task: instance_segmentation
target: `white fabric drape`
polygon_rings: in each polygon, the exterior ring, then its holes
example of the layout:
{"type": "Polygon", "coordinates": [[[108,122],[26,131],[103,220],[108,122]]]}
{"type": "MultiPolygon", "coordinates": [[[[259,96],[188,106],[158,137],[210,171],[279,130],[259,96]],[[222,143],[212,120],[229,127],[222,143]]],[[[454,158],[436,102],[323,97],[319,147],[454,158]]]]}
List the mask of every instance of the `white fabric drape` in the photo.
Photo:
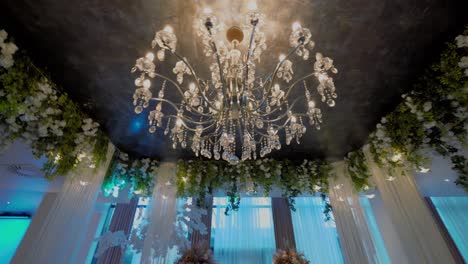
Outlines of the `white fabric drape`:
{"type": "Polygon", "coordinates": [[[296,212],[291,212],[297,251],[303,253],[308,260],[312,263],[324,263],[335,264],[344,263],[335,223],[333,220],[325,221],[323,211],[324,205],[322,199],[319,197],[299,197],[295,199],[296,212]]]}
{"type": "Polygon", "coordinates": [[[157,178],[150,206],[148,228],[145,237],[141,260],[142,264],[172,264],[177,256],[177,249],[173,247],[176,237],[175,223],[177,214],[177,189],[174,183],[176,172],[176,164],[171,162],[164,162],[160,164],[157,174],[157,178]]]}
{"type": "Polygon", "coordinates": [[[227,204],[227,198],[215,197],[213,203],[216,208],[213,208],[212,229],[214,256],[217,261],[222,264],[239,264],[237,263],[247,264],[272,263],[272,257],[276,250],[274,229],[270,198],[242,198],[239,210],[235,212],[231,212],[229,216],[224,215],[224,211],[227,204]]]}
{"type": "Polygon", "coordinates": [[[359,201],[359,197],[355,191],[352,184],[344,161],[333,163],[335,177],[330,178],[329,198],[332,206],[342,250],[344,259],[346,263],[379,263],[370,232],[369,232],[363,211],[359,201]]]}
{"type": "Polygon", "coordinates": [[[374,181],[382,197],[383,202],[387,212],[398,234],[402,247],[409,259],[409,263],[442,263],[447,264],[455,262],[429,210],[417,189],[413,177],[409,172],[406,176],[402,175],[402,171],[397,171],[392,175],[388,175],[388,171],[381,168],[374,162],[371,154],[366,147],[364,151],[374,181]]]}
{"type": "Polygon", "coordinates": [[[89,221],[93,211],[97,197],[114,151],[113,145],[109,142],[107,153],[107,160],[98,168],[94,169],[80,164],[73,172],[66,176],[65,182],[45,217],[44,223],[40,229],[37,236],[31,239],[35,240],[31,243],[28,243],[32,246],[20,256],[16,256],[12,263],[60,264],[65,263],[74,263],[77,254],[87,229],[89,221]]]}
{"type": "Polygon", "coordinates": [[[430,197],[431,200],[446,228],[453,240],[459,251],[463,257],[466,263],[468,260],[468,197],[430,197]]]}

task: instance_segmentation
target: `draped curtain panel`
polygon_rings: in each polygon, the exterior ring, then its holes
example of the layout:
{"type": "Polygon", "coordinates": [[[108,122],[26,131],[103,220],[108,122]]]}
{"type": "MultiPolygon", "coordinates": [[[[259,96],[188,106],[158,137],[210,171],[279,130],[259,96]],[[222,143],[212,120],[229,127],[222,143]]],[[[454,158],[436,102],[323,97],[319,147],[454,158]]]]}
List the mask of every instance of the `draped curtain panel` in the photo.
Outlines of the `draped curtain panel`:
{"type": "MultiPolygon", "coordinates": [[[[115,208],[110,225],[109,226],[109,231],[116,232],[122,230],[128,238],[129,234],[130,234],[138,202],[138,198],[134,197],[127,204],[121,203],[116,204],[115,208]]],[[[118,263],[123,263],[123,251],[120,246],[116,246],[108,249],[103,255],[99,257],[98,262],[99,264],[118,263]]]]}
{"type": "Polygon", "coordinates": [[[224,214],[225,208],[228,203],[227,198],[223,197],[215,197],[214,202],[212,226],[213,246],[215,259],[221,264],[249,264],[272,263],[272,257],[276,250],[274,229],[270,198],[242,198],[241,206],[238,211],[230,212],[229,217],[224,214]]]}
{"type": "Polygon", "coordinates": [[[381,230],[379,228],[374,212],[374,210],[371,205],[368,197],[364,196],[359,197],[360,204],[363,210],[366,219],[367,226],[372,238],[373,244],[374,242],[374,247],[376,251],[378,263],[383,264],[389,264],[391,263],[389,255],[383,239],[381,230]]]}
{"type": "Polygon", "coordinates": [[[426,204],[417,189],[412,174],[408,172],[404,175],[402,170],[397,170],[390,175],[388,170],[381,168],[375,163],[369,150],[365,148],[366,159],[374,181],[381,195],[386,210],[398,234],[402,247],[408,258],[408,263],[426,263],[443,264],[455,263],[454,259],[426,204]]]}
{"type": "Polygon", "coordinates": [[[29,246],[28,249],[23,251],[21,256],[17,254],[14,258],[12,263],[31,263],[40,264],[63,263],[75,263],[75,258],[86,233],[89,222],[105,175],[114,151],[113,145],[109,143],[105,162],[95,169],[80,165],[67,175],[64,184],[50,208],[45,217],[43,224],[35,237],[30,238],[32,243],[26,242],[29,246]]]}
{"type": "Polygon", "coordinates": [[[296,211],[291,213],[293,224],[297,251],[304,253],[305,257],[312,263],[330,263],[337,264],[344,263],[335,223],[333,220],[326,221],[323,213],[324,203],[320,197],[297,197],[295,205],[296,211]]]}
{"type": "Polygon", "coordinates": [[[273,218],[275,235],[276,247],[278,249],[296,249],[293,226],[292,221],[291,215],[291,211],[289,207],[288,202],[286,198],[278,197],[271,198],[273,218]]]}
{"type": "Polygon", "coordinates": [[[190,237],[191,244],[193,245],[202,244],[211,247],[210,243],[211,237],[212,212],[213,206],[213,198],[214,197],[210,196],[205,199],[204,204],[206,206],[207,214],[203,215],[202,214],[201,220],[203,224],[207,227],[207,234],[201,234],[198,230],[194,230],[190,237]]]}
{"type": "Polygon", "coordinates": [[[359,197],[354,189],[346,168],[345,163],[342,161],[333,163],[335,177],[330,178],[330,188],[329,193],[330,201],[332,206],[342,250],[344,258],[346,263],[379,263],[371,235],[368,229],[363,210],[360,204],[359,197]]]}
{"type": "Polygon", "coordinates": [[[150,205],[148,229],[146,233],[142,252],[141,263],[146,264],[172,264],[177,257],[177,248],[174,248],[176,232],[174,222],[175,224],[177,213],[177,189],[175,184],[176,168],[176,164],[172,162],[162,162],[159,167],[157,177],[155,176],[156,185],[153,191],[152,201],[150,205]]]}

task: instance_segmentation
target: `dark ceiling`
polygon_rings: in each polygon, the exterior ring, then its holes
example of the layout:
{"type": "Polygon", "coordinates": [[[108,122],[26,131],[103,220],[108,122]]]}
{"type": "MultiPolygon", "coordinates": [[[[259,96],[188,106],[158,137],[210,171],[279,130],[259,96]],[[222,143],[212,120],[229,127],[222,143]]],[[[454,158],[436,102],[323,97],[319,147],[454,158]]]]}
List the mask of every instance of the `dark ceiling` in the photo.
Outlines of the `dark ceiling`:
{"type": "MultiPolygon", "coordinates": [[[[320,0],[256,1],[270,21],[265,29],[268,38],[269,52],[264,54],[260,71],[267,72],[276,61],[279,53],[287,51],[291,22],[298,21],[310,28],[317,45],[315,49],[333,58],[336,66],[340,71],[335,80],[339,95],[335,109],[325,109],[323,129],[319,131],[308,130],[300,146],[294,143],[271,155],[277,158],[312,158],[316,157],[339,158],[349,151],[362,145],[382,115],[392,110],[400,100],[400,95],[409,89],[417,76],[432,62],[436,60],[445,42],[455,37],[467,21],[467,1],[425,0],[320,0]]],[[[69,0],[65,1],[49,0],[1,0],[0,5],[0,25],[13,35],[18,45],[27,50],[37,64],[48,69],[54,81],[65,89],[73,98],[81,103],[86,111],[100,122],[118,148],[136,155],[160,158],[192,157],[191,153],[172,150],[170,140],[160,132],[152,135],[147,132],[146,115],[135,115],[131,101],[134,87],[130,70],[136,59],[147,51],[155,32],[167,24],[173,25],[179,40],[178,50],[199,68],[207,67],[198,39],[192,29],[194,14],[202,7],[210,5],[228,21],[235,21],[240,10],[244,10],[247,1],[130,0],[69,0]]],[[[311,71],[311,63],[297,63],[297,72],[311,71]]],[[[175,60],[157,67],[162,71],[171,71],[175,60]]]]}

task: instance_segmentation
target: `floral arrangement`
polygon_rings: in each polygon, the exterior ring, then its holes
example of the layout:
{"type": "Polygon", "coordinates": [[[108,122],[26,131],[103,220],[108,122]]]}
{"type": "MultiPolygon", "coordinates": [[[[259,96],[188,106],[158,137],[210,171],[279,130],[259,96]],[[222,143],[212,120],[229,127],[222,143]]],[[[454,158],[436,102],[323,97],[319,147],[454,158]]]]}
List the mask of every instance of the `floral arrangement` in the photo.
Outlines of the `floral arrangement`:
{"type": "Polygon", "coordinates": [[[377,126],[376,131],[370,135],[369,142],[370,151],[378,165],[393,169],[399,167],[412,167],[421,171],[428,171],[425,167],[429,160],[424,153],[425,149],[430,148],[435,150],[442,155],[450,158],[453,164],[453,168],[458,171],[459,177],[456,183],[468,190],[468,162],[463,152],[467,145],[468,117],[468,27],[463,35],[458,36],[453,43],[448,43],[446,49],[441,56],[440,61],[433,65],[414,87],[413,91],[402,96],[404,100],[393,112],[383,118],[377,126]]]}
{"type": "MultiPolygon", "coordinates": [[[[319,192],[324,200],[327,201],[325,193],[328,189],[328,183],[327,179],[331,173],[331,167],[328,162],[319,160],[315,161],[305,160],[301,162],[286,160],[279,161],[271,159],[263,159],[254,161],[247,161],[233,166],[219,161],[203,160],[179,161],[178,166],[177,179],[178,195],[182,197],[195,197],[199,201],[204,201],[206,196],[213,193],[214,189],[225,189],[230,203],[224,214],[228,215],[230,211],[237,211],[240,205],[241,193],[254,194],[260,193],[267,197],[274,186],[282,191],[283,196],[288,198],[289,204],[292,210],[295,210],[294,205],[294,198],[304,193],[314,194],[319,192]]],[[[327,202],[327,211],[329,214],[331,208],[327,202]]]]}
{"type": "Polygon", "coordinates": [[[190,248],[189,248],[182,252],[182,256],[177,260],[173,263],[178,264],[213,264],[218,263],[213,259],[211,249],[205,245],[194,245],[190,248]]]}
{"type": "Polygon", "coordinates": [[[273,258],[273,264],[306,264],[310,263],[304,256],[304,254],[299,254],[296,250],[292,249],[287,249],[285,250],[279,250],[273,258]]]}
{"type": "Polygon", "coordinates": [[[154,183],[153,179],[156,174],[158,166],[158,162],[147,158],[145,159],[130,159],[127,153],[121,152],[117,152],[105,177],[102,187],[105,196],[113,195],[114,196],[118,196],[119,190],[128,189],[130,197],[134,195],[146,196],[150,196],[152,192],[154,183]]]}
{"type": "Polygon", "coordinates": [[[15,140],[20,139],[30,145],[36,157],[45,157],[46,161],[42,169],[46,173],[46,177],[51,178],[58,175],[65,175],[79,164],[84,164],[90,167],[95,168],[105,160],[108,140],[99,128],[99,124],[90,119],[70,98],[47,78],[44,72],[37,68],[27,56],[23,53],[14,57],[17,47],[11,42],[6,43],[7,33],[1,29],[0,34],[0,46],[1,50],[0,61],[0,147],[4,148],[15,140]]]}

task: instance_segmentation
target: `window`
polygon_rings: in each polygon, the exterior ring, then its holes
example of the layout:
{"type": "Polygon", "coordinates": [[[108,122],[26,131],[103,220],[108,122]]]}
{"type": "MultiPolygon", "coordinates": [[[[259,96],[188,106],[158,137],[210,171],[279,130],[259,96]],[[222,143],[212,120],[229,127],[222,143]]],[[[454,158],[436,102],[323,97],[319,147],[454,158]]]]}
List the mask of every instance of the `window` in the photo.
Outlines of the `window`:
{"type": "Polygon", "coordinates": [[[295,199],[296,212],[291,212],[297,251],[305,254],[305,257],[312,263],[342,263],[344,262],[339,242],[336,226],[334,220],[325,221],[323,212],[324,206],[322,199],[319,197],[299,197],[295,199]]]}
{"type": "Polygon", "coordinates": [[[270,198],[242,198],[241,202],[241,206],[238,211],[232,212],[227,216],[224,214],[225,208],[228,204],[228,199],[224,197],[214,197],[213,204],[212,223],[211,238],[214,256],[219,263],[228,264],[234,264],[241,263],[245,264],[272,263],[272,257],[276,250],[273,221],[270,198]]]}
{"type": "Polygon", "coordinates": [[[466,262],[468,262],[468,197],[431,197],[430,199],[446,228],[456,246],[466,262]]]}
{"type": "Polygon", "coordinates": [[[13,257],[23,237],[26,232],[31,221],[30,217],[18,216],[0,216],[0,263],[9,263],[13,257]]]}
{"type": "Polygon", "coordinates": [[[376,221],[372,207],[370,201],[365,195],[360,198],[360,203],[363,210],[367,225],[373,241],[376,252],[378,263],[384,264],[391,263],[382,237],[376,221]]]}

